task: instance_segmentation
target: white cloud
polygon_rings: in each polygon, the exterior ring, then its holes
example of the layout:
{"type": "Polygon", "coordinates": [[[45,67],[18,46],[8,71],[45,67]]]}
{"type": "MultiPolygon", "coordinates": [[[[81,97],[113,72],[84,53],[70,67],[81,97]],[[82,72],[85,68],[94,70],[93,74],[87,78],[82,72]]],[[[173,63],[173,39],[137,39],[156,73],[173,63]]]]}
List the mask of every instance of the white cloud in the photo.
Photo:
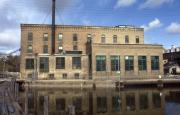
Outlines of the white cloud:
{"type": "Polygon", "coordinates": [[[116,9],[122,7],[127,7],[132,5],[137,2],[135,1],[137,0],[117,0],[117,2],[114,8],[116,9]]]}
{"type": "Polygon", "coordinates": [[[166,29],[167,32],[173,34],[180,34],[180,24],[175,22],[172,22],[166,29]]]}
{"type": "Polygon", "coordinates": [[[91,21],[87,19],[83,19],[85,20],[82,20],[82,23],[85,25],[91,25],[91,21]]]}
{"type": "Polygon", "coordinates": [[[146,25],[142,25],[141,27],[144,28],[145,32],[146,31],[156,28],[163,26],[162,25],[162,24],[158,18],[156,18],[152,21],[148,23],[150,24],[146,25]]]}
{"type": "Polygon", "coordinates": [[[146,0],[146,2],[145,2],[140,5],[140,9],[144,9],[149,8],[147,9],[155,8],[159,7],[165,4],[168,4],[173,2],[173,0],[146,0]]]}

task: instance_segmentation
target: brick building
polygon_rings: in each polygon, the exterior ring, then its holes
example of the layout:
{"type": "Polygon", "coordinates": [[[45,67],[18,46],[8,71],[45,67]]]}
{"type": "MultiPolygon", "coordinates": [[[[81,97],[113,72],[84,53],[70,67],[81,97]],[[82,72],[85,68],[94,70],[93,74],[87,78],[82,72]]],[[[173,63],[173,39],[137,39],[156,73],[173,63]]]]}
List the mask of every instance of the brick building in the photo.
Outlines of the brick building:
{"type": "Polygon", "coordinates": [[[51,25],[37,24],[22,24],[21,27],[21,77],[26,78],[33,77],[39,79],[105,79],[112,79],[122,77],[132,78],[141,77],[156,77],[163,74],[163,47],[160,45],[144,44],[144,29],[131,26],[117,26],[113,27],[99,26],[87,26],[65,25],[56,25],[55,42],[55,53],[51,54],[52,43],[51,36],[51,25]]]}

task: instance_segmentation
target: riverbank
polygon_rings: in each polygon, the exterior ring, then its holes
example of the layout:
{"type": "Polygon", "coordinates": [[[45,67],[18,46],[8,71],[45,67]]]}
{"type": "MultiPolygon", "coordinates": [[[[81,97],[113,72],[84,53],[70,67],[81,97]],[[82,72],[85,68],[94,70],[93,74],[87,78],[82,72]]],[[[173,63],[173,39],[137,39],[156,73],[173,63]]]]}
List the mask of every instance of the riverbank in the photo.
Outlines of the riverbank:
{"type": "Polygon", "coordinates": [[[135,87],[156,87],[160,88],[173,86],[176,87],[180,87],[180,79],[171,78],[167,78],[165,79],[124,79],[116,81],[114,80],[32,80],[24,80],[18,81],[17,79],[17,82],[19,82],[24,85],[22,86],[29,87],[34,87],[55,88],[55,87],[60,88],[107,88],[105,87],[112,88],[118,88],[135,87]]]}

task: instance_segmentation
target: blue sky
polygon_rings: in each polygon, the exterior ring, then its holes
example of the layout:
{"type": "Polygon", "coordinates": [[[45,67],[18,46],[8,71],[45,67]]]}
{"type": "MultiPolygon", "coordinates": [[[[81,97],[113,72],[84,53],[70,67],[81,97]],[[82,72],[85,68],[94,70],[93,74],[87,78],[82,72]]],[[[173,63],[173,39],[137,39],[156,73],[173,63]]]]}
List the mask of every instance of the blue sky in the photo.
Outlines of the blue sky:
{"type": "MultiPolygon", "coordinates": [[[[170,48],[171,45],[180,46],[180,17],[179,13],[180,9],[180,0],[57,0],[56,9],[56,23],[59,24],[85,25],[98,25],[105,26],[128,25],[133,25],[145,28],[145,43],[150,44],[156,43],[164,45],[165,48],[170,48]]],[[[20,23],[35,23],[42,24],[51,23],[51,0],[0,0],[0,46],[0,52],[9,52],[16,49],[20,47],[20,23]]]]}

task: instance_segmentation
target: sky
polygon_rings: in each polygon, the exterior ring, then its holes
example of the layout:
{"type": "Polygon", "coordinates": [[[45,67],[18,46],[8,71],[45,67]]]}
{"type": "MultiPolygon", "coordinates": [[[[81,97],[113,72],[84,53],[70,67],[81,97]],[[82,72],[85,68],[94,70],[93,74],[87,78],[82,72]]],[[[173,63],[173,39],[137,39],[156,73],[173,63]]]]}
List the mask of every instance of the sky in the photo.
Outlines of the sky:
{"type": "MultiPolygon", "coordinates": [[[[133,25],[139,27],[143,27],[145,30],[145,44],[162,44],[166,48],[170,48],[172,44],[180,48],[180,0],[56,0],[56,24],[75,25],[87,25],[106,26],[129,25],[133,25]]],[[[51,0],[0,0],[0,53],[8,53],[17,49],[20,48],[20,24],[51,24],[51,0]]]]}

